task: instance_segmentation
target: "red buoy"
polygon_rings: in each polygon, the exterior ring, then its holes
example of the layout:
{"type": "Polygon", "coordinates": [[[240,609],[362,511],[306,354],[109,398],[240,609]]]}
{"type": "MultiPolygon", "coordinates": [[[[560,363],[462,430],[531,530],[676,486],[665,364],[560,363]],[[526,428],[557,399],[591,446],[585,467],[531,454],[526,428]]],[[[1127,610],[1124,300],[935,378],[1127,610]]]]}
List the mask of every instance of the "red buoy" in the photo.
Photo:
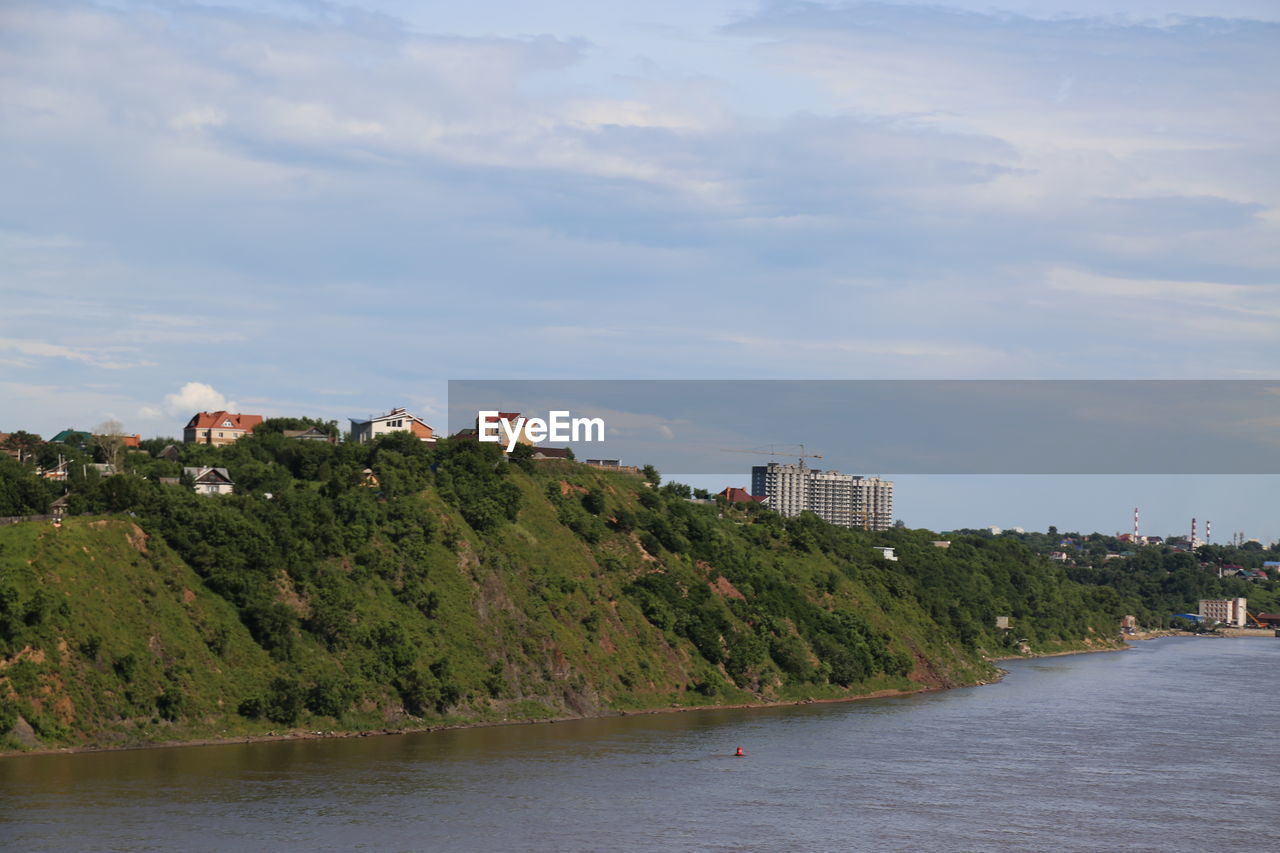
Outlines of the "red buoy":
{"type": "Polygon", "coordinates": [[[738,746],[735,753],[735,757],[746,757],[742,747],[738,746]]]}

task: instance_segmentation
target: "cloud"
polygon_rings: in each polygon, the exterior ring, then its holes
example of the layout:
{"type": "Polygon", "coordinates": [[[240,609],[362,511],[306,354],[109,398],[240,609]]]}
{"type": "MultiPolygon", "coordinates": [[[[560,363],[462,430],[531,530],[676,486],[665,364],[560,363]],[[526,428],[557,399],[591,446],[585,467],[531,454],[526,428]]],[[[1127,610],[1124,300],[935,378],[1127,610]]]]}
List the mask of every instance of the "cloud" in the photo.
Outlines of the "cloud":
{"type": "MultiPolygon", "coordinates": [[[[208,384],[199,382],[186,382],[177,393],[166,395],[161,411],[171,416],[187,415],[202,411],[236,411],[238,406],[208,384]]],[[[155,407],[146,407],[144,417],[156,417],[159,413],[155,407]]]]}
{"type": "Polygon", "coordinates": [[[24,355],[50,359],[64,359],[98,368],[111,370],[126,369],[149,365],[148,361],[130,361],[120,360],[117,355],[126,349],[118,347],[96,349],[71,347],[39,340],[0,338],[0,350],[12,350],[24,355]]]}
{"type": "MultiPolygon", "coordinates": [[[[1050,16],[1019,0],[1013,14],[988,14],[979,4],[765,3],[735,21],[728,1],[685,11],[665,5],[681,35],[613,20],[610,4],[574,16],[556,4],[491,20],[458,6],[427,13],[399,3],[412,22],[328,4],[94,4],[6,4],[1,157],[10,164],[0,217],[22,227],[0,236],[5,302],[0,328],[5,373],[32,385],[79,386],[114,365],[136,409],[163,416],[163,392],[199,375],[211,388],[238,388],[257,412],[313,409],[342,418],[436,396],[446,377],[468,375],[686,376],[691,363],[705,376],[1231,375],[1280,363],[1280,346],[1266,337],[1280,260],[1280,122],[1272,109],[1276,26],[1255,21],[1153,20],[1131,2],[1126,18],[1050,16]]],[[[201,400],[173,416],[227,403],[201,400]]]]}

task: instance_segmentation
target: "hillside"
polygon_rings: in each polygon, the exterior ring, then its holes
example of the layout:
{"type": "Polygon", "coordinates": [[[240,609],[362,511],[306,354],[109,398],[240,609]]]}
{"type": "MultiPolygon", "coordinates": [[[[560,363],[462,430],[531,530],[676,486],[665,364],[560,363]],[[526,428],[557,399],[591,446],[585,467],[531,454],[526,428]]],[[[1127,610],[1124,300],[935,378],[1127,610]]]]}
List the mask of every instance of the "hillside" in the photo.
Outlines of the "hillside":
{"type": "Polygon", "coordinates": [[[1079,585],[1016,543],[972,539],[935,549],[929,531],[851,532],[806,517],[785,520],[762,508],[690,503],[679,485],[650,488],[638,478],[565,462],[505,461],[493,446],[462,442],[433,449],[393,437],[368,446],[289,442],[267,431],[227,449],[187,448],[183,452],[231,469],[239,493],[215,498],[156,481],[175,472],[139,453],[130,474],[87,484],[72,502],[79,515],[61,525],[27,521],[0,530],[0,751],[48,746],[116,745],[262,733],[280,729],[345,730],[590,715],[633,709],[826,698],[972,683],[995,674],[984,656],[1010,653],[1019,640],[1038,651],[1117,645],[1111,592],[1079,585]],[[900,559],[889,563],[871,545],[894,545],[900,559]],[[994,628],[996,615],[1012,616],[1013,633],[994,628]]]}

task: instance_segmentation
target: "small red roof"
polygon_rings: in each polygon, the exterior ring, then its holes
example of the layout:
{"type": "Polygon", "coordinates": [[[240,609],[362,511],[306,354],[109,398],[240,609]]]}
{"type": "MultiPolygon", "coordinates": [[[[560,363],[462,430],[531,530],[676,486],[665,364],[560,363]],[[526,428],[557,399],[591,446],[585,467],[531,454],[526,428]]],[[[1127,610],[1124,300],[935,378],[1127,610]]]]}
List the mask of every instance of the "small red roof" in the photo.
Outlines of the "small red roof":
{"type": "Polygon", "coordinates": [[[730,503],[740,503],[763,502],[765,496],[755,496],[750,494],[746,489],[738,487],[728,487],[718,494],[726,498],[726,501],[730,503]]]}

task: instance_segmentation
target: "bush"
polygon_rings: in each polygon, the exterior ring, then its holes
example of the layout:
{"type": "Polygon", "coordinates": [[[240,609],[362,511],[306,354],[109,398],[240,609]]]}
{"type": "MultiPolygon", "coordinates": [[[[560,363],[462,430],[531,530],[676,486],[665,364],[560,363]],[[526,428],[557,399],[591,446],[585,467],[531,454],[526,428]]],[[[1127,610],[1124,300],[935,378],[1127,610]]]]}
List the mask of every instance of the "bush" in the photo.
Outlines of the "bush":
{"type": "Polygon", "coordinates": [[[339,678],[320,679],[307,693],[306,704],[313,714],[337,718],[341,717],[355,700],[356,692],[351,685],[339,678]]]}
{"type": "Polygon", "coordinates": [[[297,722],[304,709],[306,696],[305,691],[296,680],[285,677],[277,677],[269,684],[266,700],[263,706],[263,715],[273,722],[289,725],[297,722]]]}
{"type": "Polygon", "coordinates": [[[163,718],[172,722],[177,721],[188,713],[189,702],[186,696],[178,688],[169,687],[157,697],[156,703],[157,713],[163,718]]]}

